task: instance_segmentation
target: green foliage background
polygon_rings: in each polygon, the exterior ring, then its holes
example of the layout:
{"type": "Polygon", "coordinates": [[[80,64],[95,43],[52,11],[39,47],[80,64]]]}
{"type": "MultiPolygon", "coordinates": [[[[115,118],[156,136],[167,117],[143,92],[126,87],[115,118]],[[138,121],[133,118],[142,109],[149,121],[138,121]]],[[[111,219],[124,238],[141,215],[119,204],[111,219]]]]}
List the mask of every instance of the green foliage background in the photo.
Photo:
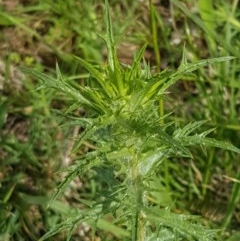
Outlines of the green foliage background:
{"type": "Polygon", "coordinates": [[[7,29],[11,27],[19,34],[30,37],[30,54],[36,43],[44,47],[42,63],[33,55],[27,56],[14,50],[5,53],[4,77],[0,108],[1,146],[1,203],[0,236],[2,240],[52,240],[77,240],[84,225],[91,228],[91,232],[79,236],[84,240],[92,236],[104,240],[210,240],[215,239],[238,240],[239,233],[237,227],[238,222],[239,184],[239,150],[236,146],[239,142],[239,58],[239,27],[237,1],[215,3],[211,1],[169,1],[166,5],[151,1],[147,3],[110,1],[110,12],[107,4],[90,1],[84,3],[72,0],[67,2],[36,1],[26,7],[21,6],[11,11],[1,10],[1,25],[7,29]],[[22,77],[19,91],[11,90],[11,68],[12,64],[30,66],[22,70],[26,75],[22,77]],[[122,39],[139,47],[130,63],[121,63],[122,53],[130,50],[125,46],[120,48],[122,39]],[[218,177],[217,182],[227,189],[227,201],[218,186],[213,186],[214,177],[218,177]],[[162,8],[169,9],[170,16],[164,17],[162,8]],[[174,40],[186,43],[185,47],[174,44],[174,40]],[[38,19],[35,30],[30,26],[38,19]],[[165,21],[172,17],[172,26],[165,21]],[[57,68],[53,70],[56,58],[58,63],[57,68]],[[189,214],[201,214],[197,218],[189,214]],[[32,17],[27,22],[26,14],[32,17]],[[148,60],[148,51],[153,55],[148,60]],[[197,15],[193,8],[199,9],[197,15]],[[141,11],[149,17],[144,18],[141,11]]]}

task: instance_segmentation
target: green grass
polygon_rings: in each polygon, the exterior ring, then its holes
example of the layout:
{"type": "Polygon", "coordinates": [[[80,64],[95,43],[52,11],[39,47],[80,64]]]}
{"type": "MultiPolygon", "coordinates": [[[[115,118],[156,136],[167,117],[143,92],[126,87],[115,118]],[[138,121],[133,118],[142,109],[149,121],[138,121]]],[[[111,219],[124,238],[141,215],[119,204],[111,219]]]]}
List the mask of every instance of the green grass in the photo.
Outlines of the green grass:
{"type": "MultiPolygon", "coordinates": [[[[0,100],[0,125],[1,129],[0,148],[0,240],[79,240],[82,222],[92,227],[88,237],[95,236],[103,240],[213,240],[238,240],[238,205],[240,196],[239,173],[239,149],[235,148],[239,142],[239,43],[238,1],[227,2],[221,1],[181,1],[173,0],[168,4],[143,3],[135,1],[110,1],[110,14],[103,2],[89,1],[82,3],[74,1],[52,3],[46,0],[9,11],[0,10],[0,23],[4,29],[15,28],[28,40],[29,51],[24,53],[11,47],[4,52],[5,65],[4,86],[0,100]],[[11,79],[11,65],[29,65],[18,91],[11,79]],[[127,64],[121,62],[124,52],[132,52],[120,46],[122,42],[127,42],[139,49],[127,64]],[[43,46],[44,51],[35,52],[37,44],[43,46]],[[55,70],[55,59],[59,63],[55,70]]],[[[0,38],[6,38],[5,33],[0,38]]]]}

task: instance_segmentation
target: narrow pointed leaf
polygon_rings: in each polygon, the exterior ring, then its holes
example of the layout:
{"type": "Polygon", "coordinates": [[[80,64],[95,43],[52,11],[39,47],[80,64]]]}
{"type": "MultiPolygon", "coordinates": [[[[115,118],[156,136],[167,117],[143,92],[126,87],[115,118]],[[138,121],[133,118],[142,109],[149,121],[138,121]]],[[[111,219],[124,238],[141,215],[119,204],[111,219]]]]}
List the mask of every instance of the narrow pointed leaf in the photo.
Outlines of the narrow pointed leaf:
{"type": "Polygon", "coordinates": [[[206,120],[202,120],[204,121],[200,121],[187,124],[186,126],[181,129],[177,129],[173,134],[173,135],[175,138],[179,138],[183,136],[187,136],[197,129],[201,126],[205,124],[208,121],[206,120]]]}
{"type": "Polygon", "coordinates": [[[198,240],[199,241],[210,241],[214,240],[210,237],[217,231],[213,230],[209,230],[202,226],[196,223],[197,217],[187,215],[170,213],[170,211],[166,209],[149,208],[145,208],[147,215],[146,219],[153,222],[157,222],[160,223],[165,226],[170,227],[177,231],[181,234],[181,233],[188,237],[189,238],[194,238],[198,240]]]}
{"type": "Polygon", "coordinates": [[[117,57],[116,44],[113,36],[113,32],[112,21],[111,21],[109,5],[108,1],[106,0],[105,3],[105,21],[107,29],[106,36],[106,40],[108,55],[108,62],[110,70],[110,74],[112,74],[111,78],[112,78],[119,94],[122,96],[123,96],[125,92],[124,87],[123,79],[122,77],[121,68],[117,57]]]}
{"type": "Polygon", "coordinates": [[[131,68],[129,76],[129,81],[131,80],[134,75],[134,77],[138,74],[136,74],[138,70],[140,63],[147,46],[147,44],[146,44],[144,45],[143,45],[141,49],[137,52],[136,57],[134,60],[134,62],[131,68]]]}
{"type": "MultiPolygon", "coordinates": [[[[49,76],[38,71],[26,68],[22,68],[25,73],[29,74],[42,81],[43,81],[45,86],[59,90],[67,94],[68,94],[80,103],[83,104],[87,105],[92,107],[92,104],[77,90],[64,81],[63,80],[62,78],[56,79],[53,78],[49,76]]],[[[61,74],[60,76],[57,77],[61,77],[61,74]]]]}
{"type": "Polygon", "coordinates": [[[106,96],[109,96],[107,97],[111,98],[115,95],[114,90],[110,84],[106,85],[106,80],[104,75],[100,72],[92,65],[83,59],[79,57],[75,56],[74,57],[84,68],[88,70],[92,77],[96,78],[95,79],[102,88],[106,96]],[[108,87],[108,88],[106,87],[107,85],[108,87]]]}
{"type": "Polygon", "coordinates": [[[227,142],[222,141],[218,141],[214,139],[210,138],[203,137],[200,135],[196,135],[192,136],[184,137],[180,138],[181,140],[184,144],[189,146],[194,145],[202,145],[206,147],[208,146],[211,147],[222,148],[220,149],[232,151],[238,153],[240,153],[240,149],[227,142]]]}
{"type": "Polygon", "coordinates": [[[163,85],[160,89],[158,93],[159,94],[163,94],[168,88],[174,84],[180,79],[181,79],[183,75],[188,74],[200,68],[210,64],[227,61],[234,59],[235,57],[230,56],[228,57],[224,57],[214,58],[205,60],[197,61],[199,62],[189,64],[181,65],[180,66],[177,71],[173,74],[171,76],[163,85]]]}

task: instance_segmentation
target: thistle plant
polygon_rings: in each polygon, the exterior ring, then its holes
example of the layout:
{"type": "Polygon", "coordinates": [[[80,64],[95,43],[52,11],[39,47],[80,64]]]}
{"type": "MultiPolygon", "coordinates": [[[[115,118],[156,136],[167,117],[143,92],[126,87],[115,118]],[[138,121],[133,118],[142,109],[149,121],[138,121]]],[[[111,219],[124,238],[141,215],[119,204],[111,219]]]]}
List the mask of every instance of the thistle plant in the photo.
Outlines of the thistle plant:
{"type": "Polygon", "coordinates": [[[176,128],[174,122],[167,122],[168,115],[162,116],[159,112],[159,100],[163,100],[167,89],[183,77],[204,66],[218,62],[231,60],[233,57],[226,57],[203,60],[196,63],[187,63],[184,50],[181,63],[178,69],[173,72],[166,70],[156,74],[152,73],[149,65],[144,61],[143,56],[146,44],[135,54],[132,66],[124,66],[119,63],[116,52],[116,44],[114,38],[108,4],[106,0],[106,11],[105,15],[106,27],[106,34],[103,38],[106,42],[108,53],[107,65],[94,65],[78,57],[73,58],[90,73],[83,85],[77,85],[69,78],[62,75],[58,65],[56,69],[56,79],[33,70],[24,70],[45,82],[42,87],[47,88],[55,88],[72,98],[73,102],[66,114],[69,120],[67,125],[79,125],[83,131],[79,134],[72,151],[76,153],[81,146],[87,142],[95,145],[96,149],[90,151],[79,157],[69,169],[64,181],[59,185],[52,200],[55,200],[68,184],[77,176],[81,177],[86,173],[91,171],[105,187],[94,200],[84,200],[85,209],[81,210],[73,209],[66,219],[43,236],[41,240],[45,240],[63,229],[69,230],[68,241],[72,232],[80,222],[86,222],[93,227],[93,230],[103,229],[124,240],[140,241],[147,240],[211,240],[214,232],[200,225],[196,217],[188,215],[175,213],[171,210],[172,202],[163,202],[164,190],[160,182],[161,169],[164,162],[169,162],[173,158],[193,158],[189,146],[200,145],[203,149],[208,146],[220,148],[240,153],[239,149],[228,143],[215,140],[207,137],[211,130],[199,134],[197,128],[203,125],[205,121],[189,123],[184,128],[176,128]],[[80,107],[85,109],[84,116],[76,116],[74,111],[80,107]]]}

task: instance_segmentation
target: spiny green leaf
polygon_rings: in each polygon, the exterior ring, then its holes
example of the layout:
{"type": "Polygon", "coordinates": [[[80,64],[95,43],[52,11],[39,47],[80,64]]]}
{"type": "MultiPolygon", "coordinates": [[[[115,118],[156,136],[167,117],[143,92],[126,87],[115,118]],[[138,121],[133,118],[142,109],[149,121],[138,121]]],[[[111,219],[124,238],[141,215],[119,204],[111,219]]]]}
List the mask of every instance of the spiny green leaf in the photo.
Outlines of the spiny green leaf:
{"type": "Polygon", "coordinates": [[[206,147],[213,147],[220,148],[224,150],[227,150],[232,151],[238,153],[240,153],[240,149],[227,142],[222,141],[218,141],[214,139],[210,138],[207,138],[203,136],[200,135],[202,134],[197,134],[193,136],[181,137],[179,141],[181,140],[182,143],[187,146],[194,145],[202,145],[206,147]]]}
{"type": "Polygon", "coordinates": [[[92,65],[83,59],[79,57],[75,56],[74,57],[82,66],[88,70],[92,77],[96,78],[95,79],[99,84],[104,92],[106,96],[107,97],[112,98],[116,95],[115,90],[111,83],[112,82],[107,82],[106,77],[105,75],[100,72],[92,65]]]}
{"type": "Polygon", "coordinates": [[[183,52],[182,62],[178,69],[173,73],[165,71],[158,74],[152,78],[142,91],[138,93],[134,97],[134,107],[136,108],[138,105],[148,101],[149,100],[154,98],[154,96],[159,95],[163,95],[166,90],[171,86],[175,84],[178,80],[182,78],[183,75],[188,74],[206,65],[230,60],[236,58],[231,56],[215,58],[205,60],[201,60],[195,63],[187,63],[185,52],[183,52]]]}
{"type": "Polygon", "coordinates": [[[171,76],[171,73],[166,70],[152,77],[146,81],[143,82],[142,87],[142,88],[137,90],[137,91],[132,93],[131,98],[130,106],[130,110],[133,111],[139,108],[139,106],[142,106],[150,101],[152,101],[154,96],[159,91],[159,87],[171,76]]]}
{"type": "Polygon", "coordinates": [[[199,241],[210,241],[212,240],[211,236],[217,231],[215,230],[210,230],[196,223],[197,217],[191,216],[190,215],[178,214],[171,213],[170,210],[151,207],[152,208],[144,208],[144,210],[146,214],[146,219],[152,222],[156,222],[168,227],[179,232],[179,233],[184,235],[186,237],[191,238],[195,238],[199,241]]]}
{"type": "Polygon", "coordinates": [[[195,63],[186,63],[182,65],[180,65],[178,69],[179,71],[176,72],[175,75],[183,74],[193,72],[195,70],[199,69],[199,68],[210,64],[222,62],[228,61],[236,58],[237,57],[230,56],[226,56],[224,57],[213,58],[209,59],[201,60],[195,63]]]}
{"type": "Polygon", "coordinates": [[[78,176],[79,173],[80,172],[75,169],[71,168],[73,170],[71,171],[69,170],[65,178],[64,179],[57,188],[56,192],[54,194],[49,202],[48,207],[52,204],[53,200],[54,202],[56,198],[64,191],[65,187],[69,185],[70,182],[78,176]]]}
{"type": "Polygon", "coordinates": [[[130,81],[133,79],[131,78],[136,78],[137,75],[138,77],[139,68],[141,68],[140,63],[141,65],[141,60],[143,56],[145,49],[146,51],[147,44],[144,44],[140,50],[138,50],[137,54],[136,52],[136,57],[135,57],[133,65],[131,67],[128,79],[130,81]]]}
{"type": "Polygon", "coordinates": [[[83,104],[93,107],[92,103],[87,100],[81,93],[71,86],[65,81],[64,81],[62,77],[58,72],[58,79],[54,79],[54,78],[40,72],[39,71],[26,68],[22,68],[22,69],[25,73],[29,74],[42,81],[43,81],[45,86],[47,87],[56,89],[61,91],[69,95],[80,103],[83,104]]]}
{"type": "Polygon", "coordinates": [[[95,133],[98,127],[96,126],[90,126],[92,127],[88,127],[85,131],[82,132],[75,142],[72,150],[72,153],[75,153],[77,151],[84,141],[85,141],[95,133]]]}
{"type": "Polygon", "coordinates": [[[211,59],[201,60],[195,63],[180,65],[176,72],[171,75],[164,83],[162,87],[160,89],[158,93],[158,94],[162,95],[168,88],[174,84],[180,79],[181,79],[183,75],[188,74],[204,66],[215,63],[222,62],[234,59],[236,57],[228,56],[226,57],[213,58],[211,59]]]}
{"type": "Polygon", "coordinates": [[[201,126],[207,122],[207,120],[202,120],[204,121],[201,121],[190,123],[185,126],[181,129],[176,129],[173,134],[174,137],[176,138],[180,138],[185,136],[185,137],[192,133],[194,131],[201,126]]]}

